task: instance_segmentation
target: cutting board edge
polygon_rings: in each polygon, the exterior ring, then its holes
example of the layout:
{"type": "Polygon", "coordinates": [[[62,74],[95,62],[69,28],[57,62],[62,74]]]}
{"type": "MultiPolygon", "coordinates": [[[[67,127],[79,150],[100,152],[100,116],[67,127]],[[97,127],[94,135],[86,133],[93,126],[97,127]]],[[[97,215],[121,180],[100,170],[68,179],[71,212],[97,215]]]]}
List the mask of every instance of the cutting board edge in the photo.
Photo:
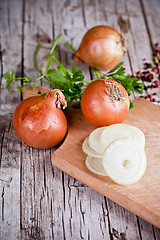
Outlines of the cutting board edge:
{"type": "MultiPolygon", "coordinates": [[[[127,199],[129,202],[130,208],[128,208],[122,203],[122,194],[118,193],[120,192],[115,192],[115,190],[108,186],[106,182],[106,190],[107,194],[109,190],[110,194],[108,195],[103,193],[103,190],[99,189],[97,189],[97,180],[95,185],[94,183],[95,179],[93,175],[92,177],[92,173],[90,174],[86,173],[88,172],[83,172],[87,178],[91,178],[91,181],[89,182],[93,183],[89,186],[84,180],[85,179],[80,177],[82,173],[80,169],[74,166],[69,164],[68,162],[64,160],[64,162],[65,169],[63,169],[63,164],[58,164],[57,165],[57,161],[54,161],[54,160],[56,153],[55,151],[52,155],[52,164],[57,168],[71,176],[81,182],[87,186],[91,188],[95,191],[99,193],[113,201],[119,205],[148,222],[154,225],[155,227],[160,228],[160,221],[159,223],[160,216],[158,215],[157,215],[139,203],[136,202],[136,205],[140,208],[135,208],[135,203],[132,199],[125,196],[125,203],[127,199]],[[135,210],[141,208],[143,210],[139,213],[138,211],[135,210]],[[119,195],[119,197],[116,196],[115,198],[113,197],[115,193],[119,195]],[[121,201],[117,201],[117,199],[121,200],[121,201]],[[72,169],[72,172],[69,170],[72,169]],[[147,215],[147,217],[144,216],[147,215]]],[[[63,160],[61,160],[61,163],[62,163],[63,160]]]]}

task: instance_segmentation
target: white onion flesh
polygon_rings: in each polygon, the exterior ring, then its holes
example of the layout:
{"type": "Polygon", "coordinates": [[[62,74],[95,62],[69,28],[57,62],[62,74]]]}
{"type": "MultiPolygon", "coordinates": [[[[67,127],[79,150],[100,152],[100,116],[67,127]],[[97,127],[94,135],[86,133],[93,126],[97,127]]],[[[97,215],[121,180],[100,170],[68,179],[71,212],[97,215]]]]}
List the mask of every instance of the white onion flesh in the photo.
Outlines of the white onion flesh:
{"type": "Polygon", "coordinates": [[[102,163],[102,158],[97,158],[89,156],[87,156],[85,162],[86,165],[89,170],[96,174],[102,175],[104,176],[108,176],[108,175],[105,170],[102,163]]]}
{"type": "Polygon", "coordinates": [[[131,139],[127,138],[119,138],[110,144],[107,148],[103,156],[102,162],[105,170],[106,170],[110,178],[118,184],[123,185],[127,185],[135,183],[140,180],[141,177],[143,176],[146,169],[146,164],[147,164],[145,152],[143,148],[135,141],[131,139]]]}
{"type": "Polygon", "coordinates": [[[91,148],[89,144],[89,137],[87,137],[84,141],[82,145],[82,148],[83,152],[87,153],[86,154],[96,158],[101,158],[102,160],[103,155],[100,153],[91,148]]]}
{"type": "Polygon", "coordinates": [[[88,169],[94,173],[105,176],[109,176],[113,181],[120,185],[128,185],[138,182],[143,175],[146,169],[147,162],[145,152],[145,136],[140,129],[130,125],[126,124],[114,124],[109,126],[95,129],[84,141],[82,145],[82,150],[88,155],[85,162],[88,169]]]}
{"type": "Polygon", "coordinates": [[[104,149],[106,149],[109,144],[115,140],[121,137],[127,137],[134,140],[144,148],[145,144],[145,137],[143,133],[139,128],[126,124],[114,124],[105,128],[101,134],[101,143],[104,149]]]}
{"type": "Polygon", "coordinates": [[[88,139],[89,143],[89,146],[94,150],[101,154],[105,153],[104,152],[104,148],[101,143],[101,135],[103,131],[106,127],[102,127],[98,128],[93,131],[92,132],[89,136],[89,141],[88,139]]]}

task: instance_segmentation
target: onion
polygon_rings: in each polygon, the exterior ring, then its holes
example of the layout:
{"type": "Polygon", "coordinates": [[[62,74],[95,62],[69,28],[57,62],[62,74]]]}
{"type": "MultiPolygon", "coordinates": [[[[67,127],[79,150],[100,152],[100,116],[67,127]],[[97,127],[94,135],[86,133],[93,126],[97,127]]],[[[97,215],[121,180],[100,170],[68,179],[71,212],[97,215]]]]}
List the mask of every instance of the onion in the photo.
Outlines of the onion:
{"type": "Polygon", "coordinates": [[[115,66],[120,62],[122,58],[125,53],[124,45],[122,36],[118,33],[115,29],[108,26],[105,26],[101,25],[103,26],[98,26],[94,27],[87,31],[87,32],[82,39],[81,43],[74,57],[76,61],[80,62],[84,61],[85,62],[90,66],[99,69],[103,70],[107,70],[114,67],[115,66]]]}
{"type": "Polygon", "coordinates": [[[12,118],[13,126],[15,132],[20,139],[28,146],[43,149],[45,149],[53,147],[60,143],[65,136],[67,131],[67,121],[65,115],[61,109],[61,105],[66,106],[66,102],[63,94],[59,89],[54,89],[46,94],[46,96],[37,96],[28,98],[22,101],[17,107],[13,115],[13,120],[12,118]]]}
{"type": "Polygon", "coordinates": [[[129,97],[125,89],[122,85],[115,81],[110,79],[99,79],[101,80],[96,80],[92,82],[92,83],[88,85],[83,93],[81,100],[81,109],[84,116],[88,122],[97,127],[100,127],[122,122],[126,117],[128,113],[129,109],[129,97]]]}

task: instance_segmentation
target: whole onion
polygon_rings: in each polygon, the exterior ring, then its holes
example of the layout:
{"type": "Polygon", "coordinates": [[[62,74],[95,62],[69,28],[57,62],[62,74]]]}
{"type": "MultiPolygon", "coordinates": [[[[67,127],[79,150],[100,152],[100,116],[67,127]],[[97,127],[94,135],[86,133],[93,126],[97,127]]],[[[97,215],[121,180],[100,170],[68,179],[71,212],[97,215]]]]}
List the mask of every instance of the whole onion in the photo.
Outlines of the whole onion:
{"type": "Polygon", "coordinates": [[[13,115],[13,120],[12,118],[13,126],[15,132],[20,139],[28,146],[43,149],[51,148],[60,143],[65,136],[67,131],[67,121],[65,115],[61,109],[61,105],[66,106],[66,102],[63,94],[60,90],[56,89],[49,92],[44,96],[37,96],[28,98],[22,101],[17,107],[13,115]]]}
{"type": "Polygon", "coordinates": [[[81,100],[81,109],[84,116],[88,122],[97,127],[107,126],[113,124],[117,123],[121,123],[126,117],[128,113],[129,109],[129,97],[125,89],[122,85],[115,81],[110,79],[99,79],[101,80],[96,80],[89,84],[84,91],[81,100]]]}
{"type": "Polygon", "coordinates": [[[88,64],[88,65],[97,69],[103,70],[107,70],[114,67],[115,66],[120,62],[125,52],[124,44],[122,36],[113,28],[106,26],[100,25],[102,26],[97,26],[90,29],[87,32],[82,39],[81,43],[74,57],[75,60],[79,62],[83,62],[83,61],[88,64]]]}

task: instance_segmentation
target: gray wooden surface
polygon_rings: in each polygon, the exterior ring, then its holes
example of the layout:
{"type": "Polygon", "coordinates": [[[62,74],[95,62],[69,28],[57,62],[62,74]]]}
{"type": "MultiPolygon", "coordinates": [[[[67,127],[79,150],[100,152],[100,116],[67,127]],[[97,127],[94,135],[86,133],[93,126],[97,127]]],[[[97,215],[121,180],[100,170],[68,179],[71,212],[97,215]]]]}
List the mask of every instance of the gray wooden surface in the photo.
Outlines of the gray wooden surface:
{"type": "MultiPolygon", "coordinates": [[[[60,33],[64,33],[59,45],[60,51],[59,58],[62,63],[69,68],[73,63],[82,68],[87,79],[91,77],[89,69],[85,64],[79,65],[73,61],[71,51],[64,46],[66,41],[70,42],[74,48],[78,48],[81,39],[84,33],[91,27],[101,24],[105,24],[114,27],[118,30],[117,21],[120,16],[129,23],[130,29],[129,35],[130,41],[130,45],[128,50],[124,57],[124,63],[127,73],[134,73],[142,68],[143,63],[142,57],[151,62],[152,48],[153,44],[160,41],[160,31],[159,27],[160,19],[160,0],[45,0],[0,0],[0,142],[1,146],[0,151],[0,239],[6,240],[27,239],[52,239],[59,240],[63,239],[72,240],[86,239],[90,240],[113,239],[129,240],[133,239],[148,240],[160,240],[160,230],[98,193],[51,165],[51,155],[55,149],[45,150],[39,150],[30,148],[21,143],[14,133],[11,120],[13,111],[21,100],[21,96],[16,87],[18,83],[14,83],[7,91],[5,87],[4,73],[12,66],[16,70],[16,76],[37,76],[33,62],[33,55],[37,45],[43,40],[44,45],[38,56],[39,60],[39,64],[43,67],[53,39],[60,33]]],[[[49,86],[44,80],[39,83],[43,86],[49,86]]],[[[160,98],[160,89],[157,90],[160,98]]]]}

